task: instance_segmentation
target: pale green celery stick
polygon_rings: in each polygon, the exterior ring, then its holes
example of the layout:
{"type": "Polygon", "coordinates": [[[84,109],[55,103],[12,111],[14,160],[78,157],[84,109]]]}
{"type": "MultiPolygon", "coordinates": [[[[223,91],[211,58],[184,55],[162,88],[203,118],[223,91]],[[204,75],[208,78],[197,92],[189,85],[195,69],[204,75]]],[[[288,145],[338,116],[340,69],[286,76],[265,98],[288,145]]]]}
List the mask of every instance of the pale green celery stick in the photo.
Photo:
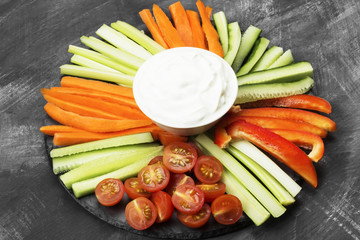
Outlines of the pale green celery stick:
{"type": "Polygon", "coordinates": [[[128,66],[123,65],[116,61],[102,54],[92,50],[79,47],[73,45],[69,45],[69,47],[68,51],[71,53],[82,56],[89,59],[102,64],[119,71],[128,75],[135,76],[136,72],[136,70],[132,68],[126,67],[128,66]]]}
{"type": "Polygon", "coordinates": [[[75,154],[83,152],[86,152],[101,149],[121,146],[134,144],[145,143],[153,142],[154,140],[150,131],[145,133],[140,133],[128,135],[105,139],[84,143],[68,146],[66,147],[56,148],[50,151],[50,155],[52,158],[75,154]]]}
{"type": "Polygon", "coordinates": [[[60,66],[60,73],[64,75],[70,75],[80,77],[95,79],[111,82],[116,83],[120,85],[124,85],[130,87],[132,86],[134,77],[132,76],[126,75],[120,72],[110,72],[97,69],[94,69],[86,67],[68,64],[63,64],[65,65],[60,66]]]}
{"type": "Polygon", "coordinates": [[[80,39],[82,43],[91,48],[115,60],[124,65],[134,69],[137,70],[144,62],[144,60],[137,57],[133,55],[123,51],[94,37],[90,37],[82,36],[80,39]]]}
{"type": "Polygon", "coordinates": [[[223,182],[226,186],[226,192],[239,198],[241,202],[243,209],[244,213],[253,221],[256,226],[263,224],[270,216],[270,214],[244,186],[225,168],[223,171],[221,182],[223,182]]]}
{"type": "Polygon", "coordinates": [[[221,44],[223,49],[224,55],[225,56],[228,51],[229,43],[228,30],[228,26],[226,17],[224,12],[222,11],[221,11],[214,14],[213,15],[214,22],[218,33],[221,44]]]}
{"type": "Polygon", "coordinates": [[[120,49],[133,55],[145,60],[146,60],[153,55],[152,54],[141,46],[130,39],[123,34],[108,26],[104,24],[96,31],[96,34],[115,46],[120,49]]]}
{"type": "Polygon", "coordinates": [[[249,142],[245,140],[239,140],[229,144],[234,148],[241,152],[255,161],[261,166],[270,174],[275,178],[276,178],[279,183],[294,197],[301,191],[301,187],[287,174],[271,159],[255,146],[249,142]]]}
{"type": "Polygon", "coordinates": [[[277,180],[259,165],[252,159],[235,148],[231,146],[230,145],[228,149],[227,150],[243,164],[254,174],[255,174],[260,181],[267,187],[282,205],[287,206],[295,202],[295,200],[284,188],[277,180]]]}
{"type": "Polygon", "coordinates": [[[70,61],[75,64],[85,67],[101,70],[112,72],[118,72],[116,73],[120,72],[116,70],[99,63],[82,56],[74,54],[71,59],[70,61]]]}
{"type": "Polygon", "coordinates": [[[131,164],[135,162],[140,158],[146,157],[149,154],[160,148],[157,146],[149,147],[145,146],[136,152],[126,152],[118,154],[102,157],[92,161],[84,164],[79,167],[72,170],[60,176],[60,178],[66,187],[70,189],[73,183],[89,179],[103,175],[116,170],[125,166],[131,164]]]}
{"type": "Polygon", "coordinates": [[[217,158],[221,162],[225,168],[231,172],[237,180],[245,186],[254,196],[270,213],[274,217],[278,217],[282,215],[286,210],[268,190],[250,173],[234,158],[227,152],[216,145],[209,137],[204,134],[199,134],[195,139],[196,142],[200,144],[210,152],[210,154],[217,158]]]}
{"type": "Polygon", "coordinates": [[[294,60],[290,49],[289,49],[283,53],[268,69],[280,67],[288,65],[294,62],[294,60]]]}
{"type": "Polygon", "coordinates": [[[251,72],[254,72],[264,70],[269,68],[283,53],[283,48],[277,46],[273,46],[267,50],[259,60],[256,64],[251,70],[251,72]]]}
{"type": "Polygon", "coordinates": [[[164,50],[166,49],[162,47],[162,46],[148,36],[144,33],[131,25],[125,22],[121,21],[117,21],[117,22],[111,24],[111,27],[115,29],[128,37],[149,51],[150,53],[155,54],[164,50]]]}
{"type": "Polygon", "coordinates": [[[89,194],[93,193],[98,183],[103,180],[107,178],[114,178],[119,179],[123,181],[130,177],[136,176],[140,170],[148,164],[154,156],[162,155],[163,146],[160,146],[159,149],[150,154],[145,157],[140,157],[133,163],[117,170],[103,175],[98,177],[79,182],[77,182],[72,185],[72,189],[76,197],[79,198],[89,194]]]}
{"type": "Polygon", "coordinates": [[[229,45],[228,50],[225,56],[224,55],[224,60],[228,62],[230,66],[231,65],[232,65],[237,54],[238,50],[240,46],[241,40],[241,31],[238,22],[233,22],[229,24],[228,23],[229,45]]]}

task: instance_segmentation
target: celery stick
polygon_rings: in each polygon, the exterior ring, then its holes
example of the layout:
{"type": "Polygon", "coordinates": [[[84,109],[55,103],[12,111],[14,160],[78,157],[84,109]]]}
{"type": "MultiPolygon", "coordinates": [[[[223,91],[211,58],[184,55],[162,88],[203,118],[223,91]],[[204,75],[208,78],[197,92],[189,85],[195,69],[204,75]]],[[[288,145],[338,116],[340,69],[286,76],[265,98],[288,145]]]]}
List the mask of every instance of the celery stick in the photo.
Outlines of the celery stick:
{"type": "Polygon", "coordinates": [[[128,178],[137,175],[139,171],[149,163],[151,159],[157,156],[162,154],[163,147],[161,146],[157,150],[144,157],[138,157],[138,159],[131,164],[117,170],[108,173],[98,177],[78,182],[74,183],[72,187],[74,194],[77,198],[93,193],[95,189],[97,184],[104,179],[109,178],[114,178],[119,179],[123,181],[128,178]]]}
{"type": "Polygon", "coordinates": [[[115,46],[120,49],[133,55],[145,60],[146,60],[153,55],[152,54],[141,46],[128,38],[126,36],[112,28],[104,24],[96,31],[96,34],[115,46]]]}
{"type": "Polygon", "coordinates": [[[213,14],[213,17],[215,24],[219,37],[223,50],[225,56],[228,51],[229,38],[228,37],[228,26],[226,17],[224,12],[222,11],[213,14]]]}
{"type": "Polygon", "coordinates": [[[60,148],[57,148],[50,151],[50,155],[52,158],[75,154],[83,152],[91,151],[101,149],[121,146],[133,144],[146,143],[153,142],[154,140],[150,132],[145,132],[147,133],[142,133],[127,135],[111,138],[100,140],[84,143],[74,145],[60,148]]]}
{"type": "Polygon", "coordinates": [[[268,68],[268,69],[280,67],[288,65],[292,63],[293,63],[294,60],[290,49],[286,51],[268,68]]]}
{"type": "Polygon", "coordinates": [[[155,54],[164,50],[165,50],[162,46],[149,37],[141,31],[129,24],[125,22],[121,21],[117,21],[117,22],[111,24],[111,27],[115,29],[128,37],[149,51],[150,53],[155,54]]]}
{"type": "Polygon", "coordinates": [[[82,56],[89,59],[102,64],[119,71],[128,75],[135,76],[136,72],[136,70],[123,65],[116,61],[102,54],[92,50],[79,47],[73,45],[69,45],[69,47],[68,51],[71,53],[82,56]]]}
{"type": "Polygon", "coordinates": [[[134,69],[137,70],[144,62],[144,60],[137,57],[133,55],[123,51],[94,37],[90,37],[82,36],[80,39],[82,43],[91,48],[115,60],[124,65],[134,69]]]}
{"type": "Polygon", "coordinates": [[[231,146],[227,149],[227,150],[243,164],[261,180],[264,185],[269,189],[278,200],[281,204],[286,206],[291,204],[295,202],[295,200],[284,188],[278,181],[258,164],[253,160],[246,155],[242,153],[242,152],[231,146]]]}
{"type": "Polygon", "coordinates": [[[251,70],[251,72],[254,72],[264,70],[269,68],[283,53],[283,48],[277,46],[273,46],[267,50],[259,60],[256,64],[251,70]]]}
{"type": "Polygon", "coordinates": [[[154,146],[150,147],[145,145],[143,148],[139,149],[135,152],[127,152],[105,156],[84,164],[79,167],[72,170],[60,176],[60,178],[66,187],[70,189],[73,183],[96,177],[116,170],[130,164],[136,162],[140,158],[144,157],[158,149],[159,149],[159,146],[154,146]]]}
{"type": "Polygon", "coordinates": [[[74,54],[71,59],[70,61],[75,64],[85,67],[101,70],[112,72],[120,72],[116,70],[99,63],[96,62],[85,57],[83,57],[79,55],[74,54]]]}
{"type": "Polygon", "coordinates": [[[204,134],[196,136],[195,140],[210,152],[210,154],[217,158],[223,165],[223,166],[233,174],[235,178],[247,188],[270,213],[274,217],[278,217],[282,215],[286,210],[268,190],[250,173],[235,159],[227,152],[219,147],[208,137],[204,134]]]}
{"type": "Polygon", "coordinates": [[[274,177],[275,177],[280,184],[294,197],[300,192],[301,188],[297,183],[280,168],[277,164],[251,143],[245,140],[240,140],[231,143],[231,146],[240,151],[255,161],[274,177]]]}
{"type": "Polygon", "coordinates": [[[243,210],[246,215],[253,221],[256,226],[258,226],[265,222],[270,216],[269,212],[265,209],[243,185],[226,169],[224,169],[223,172],[221,181],[226,185],[226,192],[235,196],[238,197],[242,204],[243,210]]]}
{"type": "Polygon", "coordinates": [[[70,75],[80,77],[96,79],[115,83],[131,87],[132,86],[134,77],[132,76],[126,75],[120,72],[110,72],[102,70],[96,69],[80,66],[68,64],[63,64],[65,65],[60,66],[60,73],[64,75],[70,75]]]}
{"type": "Polygon", "coordinates": [[[229,45],[228,50],[225,56],[224,55],[224,60],[228,62],[230,66],[231,65],[232,65],[237,54],[238,50],[240,46],[241,40],[241,31],[238,22],[233,22],[229,24],[228,23],[229,41],[229,45]]]}

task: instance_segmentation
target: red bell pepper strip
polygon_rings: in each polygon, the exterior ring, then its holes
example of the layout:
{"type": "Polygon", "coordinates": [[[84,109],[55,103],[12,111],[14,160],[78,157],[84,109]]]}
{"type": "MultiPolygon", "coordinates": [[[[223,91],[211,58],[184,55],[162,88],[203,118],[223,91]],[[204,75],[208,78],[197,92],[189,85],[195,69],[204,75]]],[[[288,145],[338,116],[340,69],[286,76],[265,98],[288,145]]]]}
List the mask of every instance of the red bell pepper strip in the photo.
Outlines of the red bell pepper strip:
{"type": "Polygon", "coordinates": [[[328,131],[336,131],[336,123],[329,118],[316,113],[304,110],[294,109],[283,108],[267,107],[263,107],[265,108],[244,109],[236,115],[243,116],[250,116],[265,117],[269,117],[281,119],[286,119],[304,122],[306,122],[328,131]]]}
{"type": "Polygon", "coordinates": [[[296,145],[282,137],[268,130],[263,128],[246,122],[247,121],[240,120],[233,123],[227,127],[227,131],[233,139],[244,139],[249,141],[270,154],[285,164],[306,180],[309,184],[315,188],[317,187],[317,177],[315,169],[311,161],[307,155],[299,148],[296,145]]]}
{"type": "Polygon", "coordinates": [[[328,114],[331,113],[331,106],[329,102],[322,98],[310,95],[304,95],[297,95],[285,97],[269,99],[259,100],[258,101],[241,104],[241,108],[245,109],[246,108],[272,107],[283,107],[296,108],[312,110],[323,112],[328,114]]]}
{"type": "Polygon", "coordinates": [[[307,149],[311,149],[311,151],[308,155],[308,156],[312,161],[317,162],[321,159],[324,153],[324,144],[322,139],[318,136],[314,134],[308,132],[295,130],[277,129],[268,129],[271,131],[275,133],[292,142],[299,147],[301,147],[307,149]]]}

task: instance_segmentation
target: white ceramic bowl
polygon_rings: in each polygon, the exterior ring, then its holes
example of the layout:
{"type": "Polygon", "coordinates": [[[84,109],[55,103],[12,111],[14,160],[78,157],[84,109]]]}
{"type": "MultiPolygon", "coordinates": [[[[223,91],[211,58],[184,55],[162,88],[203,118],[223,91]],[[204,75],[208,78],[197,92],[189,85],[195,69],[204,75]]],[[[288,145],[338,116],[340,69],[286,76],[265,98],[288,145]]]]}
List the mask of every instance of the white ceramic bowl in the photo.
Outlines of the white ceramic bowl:
{"type": "MultiPolygon", "coordinates": [[[[163,51],[149,58],[139,69],[134,79],[133,89],[135,100],[137,104],[144,114],[148,116],[156,124],[163,129],[167,131],[178,135],[187,136],[199,134],[207,130],[216,124],[220,119],[232,106],[237,96],[238,88],[236,75],[230,65],[223,59],[217,55],[209,51],[197,48],[185,47],[180,48],[175,48],[163,51]],[[162,89],[163,85],[159,85],[157,76],[169,76],[168,78],[172,79],[171,75],[176,77],[175,87],[183,86],[178,81],[186,81],[185,77],[180,76],[182,71],[174,73],[171,66],[167,66],[167,63],[180,56],[180,62],[186,59],[183,71],[187,73],[183,76],[191,76],[188,74],[197,74],[197,76],[205,76],[207,73],[202,74],[200,68],[195,68],[192,62],[186,58],[187,54],[199,54],[212,61],[219,66],[219,70],[211,65],[211,71],[220,71],[213,73],[217,81],[221,81],[220,86],[222,86],[223,92],[222,102],[215,111],[201,118],[201,121],[187,123],[183,123],[181,118],[178,122],[161,117],[160,113],[165,111],[165,117],[179,112],[168,112],[161,107],[159,103],[167,102],[167,98],[169,88],[162,89]]],[[[188,102],[184,101],[184,108],[193,106],[188,102]]],[[[190,90],[189,94],[196,94],[197,88],[190,90]]],[[[207,77],[201,80],[206,85],[207,77]]],[[[206,95],[211,102],[211,95],[206,95]]],[[[168,84],[168,81],[163,81],[162,84],[168,84]]],[[[207,61],[197,61],[202,64],[207,61]]],[[[176,102],[177,106],[183,102],[176,102]]],[[[167,109],[174,109],[167,106],[167,109]]],[[[209,86],[214,84],[209,82],[209,86]]]]}

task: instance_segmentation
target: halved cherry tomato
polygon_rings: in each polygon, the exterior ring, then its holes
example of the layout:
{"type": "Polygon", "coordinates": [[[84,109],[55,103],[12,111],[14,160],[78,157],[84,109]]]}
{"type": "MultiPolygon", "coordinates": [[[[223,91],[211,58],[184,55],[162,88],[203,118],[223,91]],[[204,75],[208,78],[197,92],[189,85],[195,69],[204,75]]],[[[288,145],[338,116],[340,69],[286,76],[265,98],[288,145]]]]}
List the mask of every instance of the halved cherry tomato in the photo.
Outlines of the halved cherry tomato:
{"type": "Polygon", "coordinates": [[[198,212],[200,210],[204,203],[204,194],[201,190],[201,189],[195,186],[187,184],[185,184],[177,187],[173,195],[172,196],[172,202],[175,208],[179,211],[186,214],[194,214],[198,212]]]}
{"type": "Polygon", "coordinates": [[[227,194],[218,197],[212,202],[211,207],[211,211],[213,216],[218,223],[225,225],[229,225],[233,224],[239,220],[241,216],[243,211],[241,202],[240,201],[236,196],[227,194]]]}
{"type": "Polygon", "coordinates": [[[210,207],[209,205],[205,203],[201,209],[197,213],[193,214],[185,214],[178,211],[177,214],[178,219],[185,225],[192,228],[199,228],[206,224],[210,217],[211,212],[210,207]]]}
{"type": "Polygon", "coordinates": [[[157,210],[154,204],[148,199],[143,197],[140,197],[135,199],[128,203],[125,209],[125,216],[127,221],[130,226],[137,230],[143,230],[149,228],[155,221],[157,217],[157,210]]]}
{"type": "Polygon", "coordinates": [[[157,191],[159,192],[152,193],[152,195],[150,199],[153,202],[157,209],[157,217],[156,222],[159,223],[164,222],[170,219],[173,213],[174,209],[172,202],[171,196],[167,193],[162,191],[157,191]]]}
{"type": "Polygon", "coordinates": [[[177,187],[184,184],[189,184],[195,186],[195,183],[193,179],[189,176],[183,173],[176,173],[178,174],[173,173],[170,177],[170,180],[166,189],[166,192],[171,196],[172,196],[177,187]]]}
{"type": "Polygon", "coordinates": [[[135,178],[130,178],[126,180],[124,184],[125,186],[125,191],[127,194],[131,199],[135,199],[139,197],[143,197],[147,198],[151,197],[151,193],[147,191],[144,190],[140,185],[137,177],[133,177],[135,178]]]}
{"type": "Polygon", "coordinates": [[[199,157],[203,155],[203,153],[199,146],[195,143],[193,142],[188,142],[189,145],[193,147],[196,151],[197,153],[197,157],[199,157]]]}
{"type": "Polygon", "coordinates": [[[195,163],[194,171],[195,175],[199,181],[209,184],[213,184],[219,181],[221,178],[223,170],[223,166],[219,160],[212,156],[206,155],[204,155],[199,158],[198,159],[196,165],[195,163]]]}
{"type": "Polygon", "coordinates": [[[97,185],[95,189],[95,194],[100,204],[104,205],[105,206],[112,206],[120,202],[124,195],[125,191],[123,183],[119,179],[109,178],[108,178],[103,180],[98,184],[97,185]]]}
{"type": "Polygon", "coordinates": [[[211,184],[199,183],[195,185],[198,187],[203,191],[205,198],[205,202],[211,203],[213,200],[220,196],[225,194],[226,186],[224,183],[220,182],[213,184],[211,184]]]}
{"type": "Polygon", "coordinates": [[[145,190],[149,192],[154,192],[159,191],[165,189],[168,184],[170,177],[170,173],[168,169],[167,170],[165,166],[158,164],[152,164],[154,165],[149,165],[140,170],[138,174],[138,178],[140,186],[145,190]]]}
{"type": "Polygon", "coordinates": [[[156,163],[160,164],[163,164],[163,156],[157,156],[155,157],[150,161],[148,165],[158,164],[156,163]]]}
{"type": "Polygon", "coordinates": [[[174,142],[176,143],[171,143],[164,148],[163,162],[167,169],[168,168],[171,172],[178,173],[183,173],[191,170],[194,166],[196,162],[197,157],[197,153],[195,149],[188,144],[187,143],[179,142],[174,142]]]}

